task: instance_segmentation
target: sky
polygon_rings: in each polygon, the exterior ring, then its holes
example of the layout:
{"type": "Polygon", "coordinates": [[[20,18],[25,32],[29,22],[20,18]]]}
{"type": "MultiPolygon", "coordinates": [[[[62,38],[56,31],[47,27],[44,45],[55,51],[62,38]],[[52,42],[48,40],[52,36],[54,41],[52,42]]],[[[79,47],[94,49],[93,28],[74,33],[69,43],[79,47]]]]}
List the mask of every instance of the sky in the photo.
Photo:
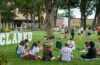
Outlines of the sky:
{"type": "MultiPolygon", "coordinates": [[[[75,9],[71,9],[73,10],[73,14],[75,17],[76,18],[81,18],[80,10],[77,8],[73,8],[75,9]]],[[[88,19],[93,19],[95,15],[94,11],[93,14],[89,16],[88,15],[88,19]]],[[[65,11],[62,10],[58,10],[58,13],[63,13],[65,11]]]]}

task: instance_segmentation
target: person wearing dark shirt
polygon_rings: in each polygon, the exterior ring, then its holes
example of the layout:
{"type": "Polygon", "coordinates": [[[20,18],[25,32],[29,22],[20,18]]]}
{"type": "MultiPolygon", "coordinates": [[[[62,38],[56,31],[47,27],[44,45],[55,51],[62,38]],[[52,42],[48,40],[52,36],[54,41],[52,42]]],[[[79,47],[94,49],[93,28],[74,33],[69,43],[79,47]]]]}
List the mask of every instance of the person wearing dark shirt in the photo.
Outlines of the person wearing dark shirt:
{"type": "Polygon", "coordinates": [[[47,44],[46,43],[43,53],[42,60],[45,61],[50,61],[52,58],[53,57],[51,49],[51,45],[47,44]]]}
{"type": "Polygon", "coordinates": [[[90,47],[89,47],[86,55],[81,55],[81,58],[86,59],[91,59],[96,58],[96,50],[95,45],[93,41],[88,42],[90,43],[90,47]]]}
{"type": "Polygon", "coordinates": [[[74,29],[72,27],[71,32],[71,38],[74,39],[74,29]]]}
{"type": "Polygon", "coordinates": [[[28,49],[29,40],[27,39],[24,40],[25,45],[25,49],[28,49]]]}

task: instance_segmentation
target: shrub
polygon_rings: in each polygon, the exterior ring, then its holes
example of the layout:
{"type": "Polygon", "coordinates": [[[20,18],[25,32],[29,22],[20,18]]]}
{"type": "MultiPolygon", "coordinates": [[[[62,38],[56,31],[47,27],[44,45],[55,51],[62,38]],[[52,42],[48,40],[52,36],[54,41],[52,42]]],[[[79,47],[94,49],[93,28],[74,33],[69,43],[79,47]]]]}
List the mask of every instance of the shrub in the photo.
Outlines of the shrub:
{"type": "Polygon", "coordinates": [[[3,32],[10,32],[10,28],[8,27],[4,27],[3,30],[3,32]]]}
{"type": "Polygon", "coordinates": [[[3,54],[0,53],[0,65],[6,65],[8,63],[7,58],[7,56],[3,54]]]}

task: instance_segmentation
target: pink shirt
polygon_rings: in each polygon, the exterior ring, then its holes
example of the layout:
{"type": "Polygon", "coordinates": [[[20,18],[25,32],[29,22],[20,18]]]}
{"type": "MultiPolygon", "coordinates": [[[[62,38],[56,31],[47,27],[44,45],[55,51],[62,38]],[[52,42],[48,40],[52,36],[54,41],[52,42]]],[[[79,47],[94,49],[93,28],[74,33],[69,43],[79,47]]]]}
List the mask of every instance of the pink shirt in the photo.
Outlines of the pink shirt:
{"type": "Polygon", "coordinates": [[[100,32],[100,26],[98,26],[97,29],[98,32],[100,32]]]}

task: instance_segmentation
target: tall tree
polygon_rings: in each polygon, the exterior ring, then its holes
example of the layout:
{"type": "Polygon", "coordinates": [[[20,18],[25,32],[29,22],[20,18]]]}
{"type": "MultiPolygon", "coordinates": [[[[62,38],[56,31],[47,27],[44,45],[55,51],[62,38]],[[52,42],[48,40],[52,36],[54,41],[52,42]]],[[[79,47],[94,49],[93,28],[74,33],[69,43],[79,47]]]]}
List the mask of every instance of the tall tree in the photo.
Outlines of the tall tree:
{"type": "Polygon", "coordinates": [[[5,21],[7,21],[11,20],[15,17],[15,13],[14,12],[15,6],[13,5],[15,5],[13,0],[1,0],[0,4],[1,2],[1,8],[0,6],[1,10],[0,8],[1,18],[5,21]]]}
{"type": "Polygon", "coordinates": [[[54,8],[56,8],[58,0],[44,0],[45,9],[46,15],[46,24],[47,36],[49,39],[53,34],[53,20],[54,22],[53,15],[54,17],[53,12],[54,8]]]}
{"type": "Polygon", "coordinates": [[[36,13],[36,14],[38,17],[38,28],[41,28],[42,19],[41,21],[42,17],[43,13],[44,15],[44,8],[43,1],[41,0],[37,0],[35,4],[36,4],[36,9],[35,7],[36,13]]]}
{"type": "Polygon", "coordinates": [[[67,15],[68,19],[68,24],[69,22],[68,26],[70,27],[70,21],[71,17],[70,17],[72,12],[71,9],[74,8],[78,7],[78,0],[61,0],[60,7],[58,8],[63,9],[69,10],[65,13],[68,13],[68,17],[67,15]]]}
{"type": "Polygon", "coordinates": [[[83,28],[86,29],[86,20],[89,15],[91,15],[93,10],[94,10],[93,5],[93,3],[94,5],[93,0],[78,0],[80,1],[80,5],[78,6],[80,6],[81,18],[81,26],[85,27],[83,28]]]}
{"type": "Polygon", "coordinates": [[[26,18],[26,19],[28,23],[29,14],[31,17],[31,19],[35,19],[35,16],[39,17],[38,18],[39,27],[38,25],[39,29],[40,28],[41,18],[41,14],[42,16],[44,11],[43,0],[16,0],[16,3],[18,7],[20,12],[27,17],[26,18]]]}
{"type": "Polygon", "coordinates": [[[96,27],[97,23],[98,25],[97,18],[99,15],[100,11],[99,6],[100,8],[100,0],[94,0],[95,13],[94,21],[93,22],[92,27],[96,27]]]}
{"type": "Polygon", "coordinates": [[[21,13],[26,16],[26,20],[28,24],[29,15],[29,12],[31,8],[31,4],[29,4],[33,1],[31,0],[16,0],[16,5],[20,13],[21,13]]]}

